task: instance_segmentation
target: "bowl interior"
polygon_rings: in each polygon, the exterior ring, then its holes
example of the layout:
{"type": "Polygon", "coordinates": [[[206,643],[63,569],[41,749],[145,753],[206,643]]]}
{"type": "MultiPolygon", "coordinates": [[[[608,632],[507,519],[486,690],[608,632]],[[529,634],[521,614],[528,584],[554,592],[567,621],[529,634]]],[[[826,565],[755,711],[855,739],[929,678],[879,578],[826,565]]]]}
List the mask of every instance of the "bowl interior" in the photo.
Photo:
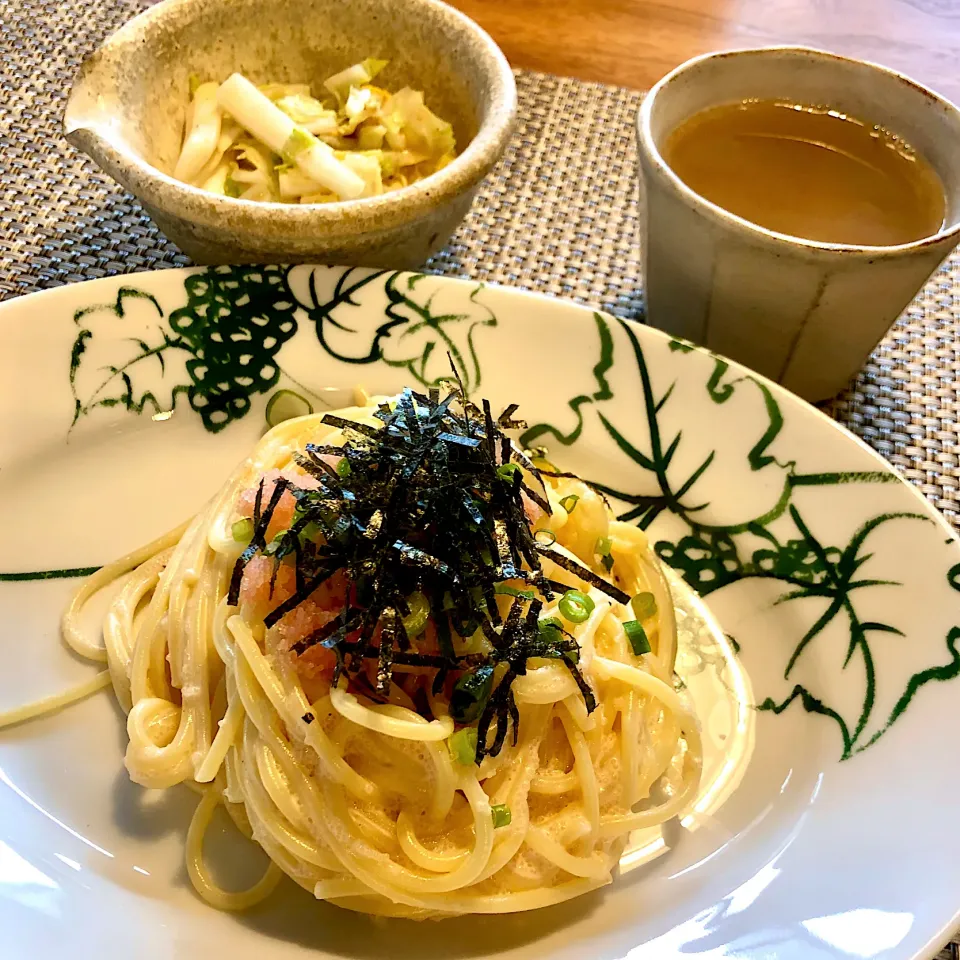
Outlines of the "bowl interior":
{"type": "Polygon", "coordinates": [[[381,0],[231,0],[170,0],[129,25],[92,60],[86,78],[101,86],[89,73],[109,73],[112,96],[92,98],[101,103],[113,99],[113,130],[135,154],[167,174],[173,170],[180,148],[191,76],[218,81],[239,70],[256,84],[268,81],[306,83],[319,95],[324,78],[368,56],[390,61],[376,82],[392,92],[406,85],[424,92],[426,105],[453,125],[459,154],[473,138],[488,111],[495,63],[482,39],[456,11],[428,0],[393,3],[381,0]]]}

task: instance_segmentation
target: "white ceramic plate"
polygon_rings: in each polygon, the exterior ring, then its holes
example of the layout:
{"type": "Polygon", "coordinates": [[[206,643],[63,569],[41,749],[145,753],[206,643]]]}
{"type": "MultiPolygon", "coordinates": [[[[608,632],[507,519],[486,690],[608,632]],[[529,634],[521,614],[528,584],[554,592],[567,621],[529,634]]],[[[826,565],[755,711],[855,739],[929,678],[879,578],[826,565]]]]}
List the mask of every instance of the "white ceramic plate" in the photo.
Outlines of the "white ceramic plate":
{"type": "MultiPolygon", "coordinates": [[[[601,893],[533,914],[419,924],[375,921],[316,902],[290,882],[250,915],[221,915],[195,898],[180,861],[193,795],[184,788],[156,794],[129,784],[122,766],[123,718],[107,693],[0,736],[0,952],[5,957],[265,957],[419,958],[517,957],[655,960],[677,956],[765,958],[925,957],[955,929],[960,898],[960,833],[954,824],[960,776],[955,747],[960,711],[960,547],[949,527],[878,456],[810,407],[732,364],[644,328],[544,298],[444,279],[356,270],[298,267],[167,271],[82,284],[8,303],[0,316],[0,708],[52,693],[91,674],[59,645],[57,615],[75,580],[28,575],[98,565],[163,531],[200,506],[262,432],[266,400],[280,388],[294,389],[318,408],[342,403],[356,382],[383,393],[448,374],[448,351],[474,394],[522,405],[531,442],[547,445],[554,461],[610,488],[625,515],[649,530],[661,557],[706,599],[705,609],[681,589],[684,643],[679,665],[705,727],[710,753],[707,786],[695,812],[665,833],[635,838],[620,879],[601,893]]],[[[225,832],[209,853],[242,874],[256,856],[225,832]]]]}

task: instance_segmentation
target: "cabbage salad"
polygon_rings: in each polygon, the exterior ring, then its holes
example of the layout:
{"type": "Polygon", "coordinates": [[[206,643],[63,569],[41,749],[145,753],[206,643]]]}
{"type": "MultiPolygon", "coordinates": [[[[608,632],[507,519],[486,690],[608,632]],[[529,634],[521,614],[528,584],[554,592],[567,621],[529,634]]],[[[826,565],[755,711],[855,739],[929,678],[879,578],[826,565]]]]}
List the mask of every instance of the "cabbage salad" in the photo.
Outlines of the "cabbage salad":
{"type": "Polygon", "coordinates": [[[187,112],[183,145],[173,173],[175,178],[214,193],[244,200],[295,203],[321,203],[376,196],[411,184],[443,168],[457,155],[452,126],[427,108],[422,92],[405,87],[392,94],[371,82],[388,62],[370,58],[326,78],[320,97],[312,95],[310,85],[271,83],[256,86],[237,72],[220,84],[191,78],[191,101],[187,112]]]}

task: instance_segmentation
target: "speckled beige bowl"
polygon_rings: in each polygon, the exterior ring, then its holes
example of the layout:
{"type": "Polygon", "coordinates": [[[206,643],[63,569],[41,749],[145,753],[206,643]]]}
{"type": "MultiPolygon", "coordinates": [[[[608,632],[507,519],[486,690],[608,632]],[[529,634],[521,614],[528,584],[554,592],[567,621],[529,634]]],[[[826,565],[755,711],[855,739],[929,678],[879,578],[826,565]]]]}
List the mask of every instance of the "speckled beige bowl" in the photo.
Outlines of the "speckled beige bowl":
{"type": "Polygon", "coordinates": [[[512,73],[502,53],[486,33],[461,13],[435,0],[167,0],[128,22],[83,64],[66,107],[65,136],[138,198],[162,230],[186,253],[200,263],[305,261],[407,268],[418,265],[443,246],[469,208],[478,185],[501,155],[515,126],[516,91],[512,73]],[[373,198],[329,204],[303,205],[251,202],[213,195],[176,180],[170,175],[180,148],[190,74],[221,80],[237,69],[255,81],[314,82],[370,55],[391,61],[377,82],[393,90],[405,85],[424,91],[427,104],[454,127],[460,156],[443,170],[410,187],[373,198]]]}

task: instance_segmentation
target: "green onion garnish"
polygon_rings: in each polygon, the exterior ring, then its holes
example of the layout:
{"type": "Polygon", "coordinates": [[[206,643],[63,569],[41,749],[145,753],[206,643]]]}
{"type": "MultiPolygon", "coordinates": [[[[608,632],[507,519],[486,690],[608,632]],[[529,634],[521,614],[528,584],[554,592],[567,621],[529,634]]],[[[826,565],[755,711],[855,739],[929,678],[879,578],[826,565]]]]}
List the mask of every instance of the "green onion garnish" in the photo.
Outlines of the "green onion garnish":
{"type": "Polygon", "coordinates": [[[483,664],[463,674],[454,686],[449,705],[450,715],[456,722],[465,724],[471,723],[479,717],[491,695],[494,676],[494,667],[489,664],[483,664]]]}
{"type": "Polygon", "coordinates": [[[559,499],[560,504],[568,514],[571,514],[574,510],[580,498],[578,495],[572,494],[559,499]]]}
{"type": "Polygon", "coordinates": [[[578,590],[568,590],[559,601],[558,606],[561,615],[571,623],[578,624],[585,622],[593,611],[595,607],[595,603],[589,596],[578,590]]]}
{"type": "Polygon", "coordinates": [[[509,806],[505,804],[496,804],[491,807],[491,812],[493,820],[493,824],[495,829],[507,826],[511,823],[512,816],[509,806]]]}
{"type": "Polygon", "coordinates": [[[409,609],[409,614],[403,617],[402,621],[408,637],[415,637],[422,633],[428,620],[430,612],[430,605],[425,595],[420,591],[415,591],[406,598],[409,609]]]}
{"type": "Polygon", "coordinates": [[[350,477],[352,470],[349,461],[346,456],[337,461],[336,470],[337,474],[342,478],[350,477]]]}
{"type": "Polygon", "coordinates": [[[527,600],[533,600],[536,595],[534,590],[521,590],[506,584],[495,584],[494,589],[494,593],[498,595],[506,595],[527,600]]]}
{"type": "Polygon", "coordinates": [[[477,741],[477,730],[473,727],[463,727],[454,733],[448,740],[448,746],[451,756],[455,762],[465,766],[473,765],[475,761],[477,741]]]}
{"type": "Polygon", "coordinates": [[[236,542],[245,544],[249,543],[252,539],[254,531],[254,524],[252,518],[243,518],[233,523],[231,530],[233,538],[236,542]]]}
{"type": "Polygon", "coordinates": [[[538,630],[539,638],[545,642],[550,643],[556,642],[559,638],[558,634],[562,631],[563,627],[562,621],[556,617],[548,617],[539,620],[538,625],[538,630]]]}
{"type": "Polygon", "coordinates": [[[265,415],[266,422],[269,427],[274,427],[278,424],[287,420],[313,413],[313,407],[307,399],[294,391],[281,389],[271,396],[266,408],[265,415]]]}
{"type": "Polygon", "coordinates": [[[535,532],[535,539],[540,546],[552,546],[557,540],[556,534],[548,528],[543,528],[535,532]]]}
{"type": "Polygon", "coordinates": [[[514,477],[519,471],[519,466],[514,463],[505,463],[497,468],[497,475],[502,479],[512,482],[514,477]]]}
{"type": "Polygon", "coordinates": [[[657,612],[657,608],[656,599],[653,593],[647,592],[642,592],[631,598],[631,606],[636,616],[640,621],[655,616],[657,612]]]}
{"type": "Polygon", "coordinates": [[[271,556],[277,555],[285,545],[286,541],[286,531],[279,531],[266,546],[263,551],[264,555],[271,556]]]}
{"type": "Polygon", "coordinates": [[[645,631],[641,623],[637,620],[629,621],[623,623],[623,627],[635,655],[639,656],[651,652],[651,647],[645,631]]]}
{"type": "Polygon", "coordinates": [[[595,553],[600,556],[602,565],[605,571],[609,573],[614,565],[614,561],[611,553],[612,547],[612,540],[608,537],[599,537],[595,547],[595,553]]]}

